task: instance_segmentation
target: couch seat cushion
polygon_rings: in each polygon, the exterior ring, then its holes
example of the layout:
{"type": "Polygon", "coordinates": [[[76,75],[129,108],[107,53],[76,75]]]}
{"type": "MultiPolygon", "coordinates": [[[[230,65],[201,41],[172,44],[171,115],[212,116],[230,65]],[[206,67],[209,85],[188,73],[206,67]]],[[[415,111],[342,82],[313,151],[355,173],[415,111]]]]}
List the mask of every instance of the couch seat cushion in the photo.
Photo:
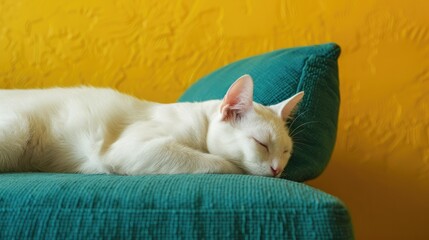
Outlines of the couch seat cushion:
{"type": "Polygon", "coordinates": [[[243,175],[165,175],[131,176],[69,174],[26,173],[0,174],[0,239],[90,239],[94,238],[105,239],[192,238],[205,239],[242,238],[319,239],[343,239],[352,238],[352,228],[347,210],[338,199],[304,184],[281,179],[243,175]]]}

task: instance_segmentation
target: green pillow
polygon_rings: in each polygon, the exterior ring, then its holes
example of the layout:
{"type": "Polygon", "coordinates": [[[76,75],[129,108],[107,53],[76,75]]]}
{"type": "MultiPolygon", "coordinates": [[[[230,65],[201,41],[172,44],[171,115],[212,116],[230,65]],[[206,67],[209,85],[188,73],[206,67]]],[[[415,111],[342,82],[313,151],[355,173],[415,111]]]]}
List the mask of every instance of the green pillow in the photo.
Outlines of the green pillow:
{"type": "Polygon", "coordinates": [[[250,74],[254,81],[254,101],[266,105],[271,105],[282,101],[301,91],[305,92],[304,98],[295,114],[295,118],[288,123],[295,142],[293,154],[281,177],[296,181],[305,181],[317,177],[324,170],[328,163],[335,143],[340,99],[339,94],[338,69],[337,60],[340,54],[340,47],[333,43],[319,45],[284,49],[244,59],[230,64],[202,78],[193,85],[178,100],[184,102],[203,101],[213,99],[222,99],[231,84],[239,77],[245,74],[250,74]]]}

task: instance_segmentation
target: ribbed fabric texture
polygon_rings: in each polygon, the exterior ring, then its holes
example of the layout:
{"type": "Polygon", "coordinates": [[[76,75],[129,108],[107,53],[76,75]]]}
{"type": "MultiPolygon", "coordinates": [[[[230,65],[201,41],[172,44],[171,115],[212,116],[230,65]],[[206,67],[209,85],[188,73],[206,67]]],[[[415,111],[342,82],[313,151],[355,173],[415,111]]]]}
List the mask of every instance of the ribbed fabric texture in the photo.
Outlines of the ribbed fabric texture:
{"type": "Polygon", "coordinates": [[[206,76],[198,81],[185,92],[179,101],[202,101],[212,99],[221,99],[227,91],[230,85],[239,77],[245,74],[249,74],[253,77],[255,86],[254,95],[254,100],[265,105],[271,105],[282,101],[303,90],[306,94],[295,115],[295,119],[289,127],[295,141],[294,153],[282,177],[288,179],[296,181],[305,181],[317,177],[325,168],[330,159],[335,142],[340,99],[339,92],[337,59],[341,53],[338,45],[331,43],[321,45],[284,49],[244,59],[230,64],[206,76]]]}
{"type": "Polygon", "coordinates": [[[19,174],[0,174],[0,239],[152,239],[235,239],[239,238],[258,239],[353,239],[353,234],[348,212],[338,199],[303,184],[281,179],[242,175],[162,175],[140,176],[22,173],[19,174]]]}

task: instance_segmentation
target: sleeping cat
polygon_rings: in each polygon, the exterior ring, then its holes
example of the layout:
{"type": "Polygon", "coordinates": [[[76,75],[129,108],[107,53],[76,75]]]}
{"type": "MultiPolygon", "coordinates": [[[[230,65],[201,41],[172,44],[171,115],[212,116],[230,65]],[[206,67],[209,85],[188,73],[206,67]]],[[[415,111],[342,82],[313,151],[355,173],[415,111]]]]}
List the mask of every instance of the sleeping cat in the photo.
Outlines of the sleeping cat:
{"type": "Polygon", "coordinates": [[[248,75],[244,75],[231,86],[223,100],[214,100],[196,103],[184,103],[162,104],[139,100],[110,89],[83,88],[60,88],[40,90],[0,90],[0,172],[40,171],[45,172],[95,173],[104,173],[130,175],[192,173],[239,173],[278,177],[285,167],[291,155],[293,143],[284,122],[303,96],[303,91],[276,105],[266,107],[253,102],[253,79],[248,75]]]}

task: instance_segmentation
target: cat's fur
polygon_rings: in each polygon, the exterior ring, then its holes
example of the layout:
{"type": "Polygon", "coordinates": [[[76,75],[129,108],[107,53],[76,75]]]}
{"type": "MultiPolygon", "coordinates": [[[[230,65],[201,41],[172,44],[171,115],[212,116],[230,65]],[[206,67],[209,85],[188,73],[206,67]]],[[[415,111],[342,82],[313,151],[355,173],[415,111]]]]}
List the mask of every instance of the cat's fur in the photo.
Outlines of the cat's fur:
{"type": "Polygon", "coordinates": [[[139,100],[110,89],[82,88],[60,88],[40,90],[0,90],[0,172],[32,171],[57,172],[106,173],[132,175],[166,173],[243,173],[270,176],[278,176],[285,167],[292,152],[292,141],[284,122],[304,94],[299,93],[291,98],[274,106],[266,107],[253,102],[253,82],[250,76],[244,75],[232,85],[223,100],[215,100],[197,103],[183,103],[161,104],[139,100]]]}

